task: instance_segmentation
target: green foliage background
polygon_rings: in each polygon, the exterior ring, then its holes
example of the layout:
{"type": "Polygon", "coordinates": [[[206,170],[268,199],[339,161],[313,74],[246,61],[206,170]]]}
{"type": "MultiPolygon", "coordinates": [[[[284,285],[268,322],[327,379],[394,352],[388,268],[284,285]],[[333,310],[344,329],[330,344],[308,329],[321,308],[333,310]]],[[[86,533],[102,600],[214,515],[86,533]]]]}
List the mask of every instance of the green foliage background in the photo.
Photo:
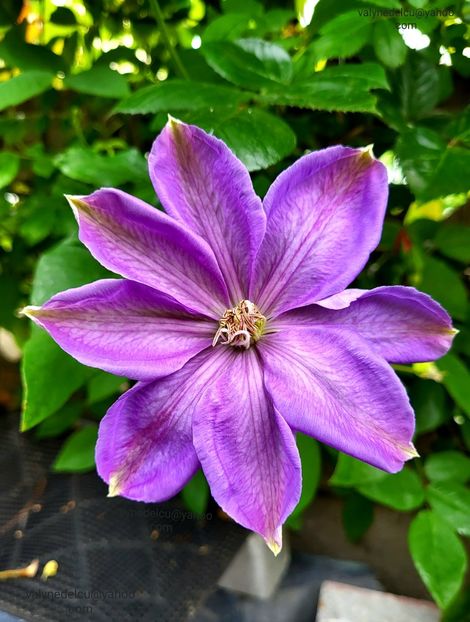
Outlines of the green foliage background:
{"type": "MultiPolygon", "coordinates": [[[[289,521],[292,528],[300,528],[303,510],[313,499],[320,480],[343,498],[345,531],[353,541],[360,539],[372,522],[375,502],[414,515],[409,534],[409,547],[419,573],[447,620],[462,620],[470,597],[463,587],[467,558],[461,537],[470,536],[470,370],[470,311],[468,292],[470,249],[470,113],[464,91],[470,72],[469,8],[462,2],[415,0],[320,0],[316,3],[268,0],[169,0],[160,4],[155,0],[31,0],[23,4],[8,0],[0,5],[0,248],[0,325],[14,334],[23,351],[22,370],[24,389],[22,430],[33,429],[38,439],[61,435],[65,442],[53,468],[58,471],[83,471],[94,467],[93,451],[98,421],[126,385],[126,380],[81,365],[60,350],[47,334],[19,319],[16,311],[26,303],[41,304],[55,292],[103,277],[106,273],[77,242],[76,225],[62,194],[87,194],[100,185],[120,187],[159,207],[147,175],[145,154],[170,113],[213,132],[225,141],[250,169],[257,192],[262,196],[275,175],[306,151],[340,143],[359,147],[373,143],[375,153],[387,166],[391,179],[389,208],[382,241],[354,286],[370,288],[383,284],[410,284],[432,295],[448,309],[460,331],[452,352],[436,363],[397,367],[410,395],[417,417],[417,445],[422,457],[392,477],[303,437],[298,438],[304,469],[303,499],[289,521]],[[407,10],[407,15],[391,15],[392,10],[407,10]]],[[[203,512],[209,495],[205,481],[200,473],[183,492],[184,501],[195,511],[203,512]]]]}

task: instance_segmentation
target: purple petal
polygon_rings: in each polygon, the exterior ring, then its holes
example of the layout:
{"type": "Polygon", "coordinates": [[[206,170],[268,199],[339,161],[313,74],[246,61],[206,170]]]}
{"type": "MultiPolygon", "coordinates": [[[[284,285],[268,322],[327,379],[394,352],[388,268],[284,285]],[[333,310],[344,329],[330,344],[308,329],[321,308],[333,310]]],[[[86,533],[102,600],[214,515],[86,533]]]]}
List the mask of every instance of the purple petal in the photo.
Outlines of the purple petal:
{"type": "Polygon", "coordinates": [[[266,234],[256,260],[250,294],[250,299],[266,314],[273,316],[293,308],[306,305],[341,291],[356,277],[366,263],[370,253],[379,242],[388,194],[386,169],[381,163],[373,159],[368,151],[338,146],[315,152],[300,158],[296,163],[279,175],[267,193],[264,203],[268,218],[266,234]]]}
{"type": "Polygon", "coordinates": [[[268,335],[258,343],[263,362],[266,388],[272,396],[274,405],[292,428],[310,435],[325,443],[372,465],[393,473],[399,471],[405,461],[417,455],[411,443],[414,427],[414,417],[406,392],[394,372],[381,357],[374,353],[360,337],[340,331],[325,331],[321,326],[308,329],[283,328],[279,333],[268,335]]]}
{"type": "Polygon", "coordinates": [[[214,322],[203,317],[195,315],[171,298],[146,286],[132,281],[110,278],[57,294],[41,307],[27,307],[23,312],[48,331],[53,338],[63,349],[85,365],[98,367],[112,373],[142,380],[151,380],[174,372],[200,351],[211,345],[216,326],[214,322]]]}
{"type": "Polygon", "coordinates": [[[374,350],[388,361],[395,363],[408,363],[430,361],[443,356],[449,349],[456,331],[452,327],[451,319],[447,312],[429,296],[411,287],[394,286],[382,287],[371,290],[349,290],[307,307],[285,313],[276,318],[274,325],[284,329],[301,327],[341,328],[360,335],[367,340],[374,350]]]}
{"type": "Polygon", "coordinates": [[[98,261],[107,268],[125,277],[155,288],[173,297],[181,303],[194,310],[218,319],[227,307],[228,299],[225,285],[214,257],[207,244],[171,218],[140,200],[119,190],[111,189],[101,189],[86,197],[68,197],[79,224],[79,237],[98,261]]]}
{"type": "Polygon", "coordinates": [[[149,172],[156,191],[166,211],[206,240],[213,250],[228,287],[233,305],[247,297],[249,281],[254,258],[261,243],[265,228],[265,216],[261,201],[255,194],[247,170],[223,142],[198,128],[170,118],[166,126],[154,143],[149,159],[149,172]]]}
{"type": "Polygon", "coordinates": [[[264,390],[262,370],[256,353],[253,349],[242,352],[227,350],[226,362],[204,395],[200,406],[195,413],[193,423],[194,444],[213,495],[224,511],[244,526],[261,534],[274,552],[278,552],[281,545],[281,526],[298,502],[301,486],[300,461],[293,434],[283,419],[274,409],[271,400],[264,390]]]}
{"type": "Polygon", "coordinates": [[[151,383],[139,383],[119,399],[110,409],[101,423],[96,451],[96,462],[99,475],[110,485],[110,496],[119,495],[139,501],[152,502],[162,501],[175,495],[191,478],[200,465],[193,446],[191,424],[194,410],[204,389],[218,371],[221,363],[220,353],[210,348],[195,357],[175,373],[151,383]]]}
{"type": "Polygon", "coordinates": [[[349,306],[352,302],[356,300],[363,294],[370,290],[361,289],[357,289],[351,288],[343,291],[327,298],[323,300],[316,301],[315,305],[316,304],[328,309],[343,309],[349,306]]]}

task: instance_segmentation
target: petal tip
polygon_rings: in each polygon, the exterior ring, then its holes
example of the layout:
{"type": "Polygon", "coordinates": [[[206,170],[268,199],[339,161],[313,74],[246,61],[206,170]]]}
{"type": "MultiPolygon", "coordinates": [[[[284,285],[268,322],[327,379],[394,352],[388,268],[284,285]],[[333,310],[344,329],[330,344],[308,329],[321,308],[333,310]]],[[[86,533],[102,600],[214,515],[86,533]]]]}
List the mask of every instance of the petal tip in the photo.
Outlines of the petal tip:
{"type": "Polygon", "coordinates": [[[404,452],[406,456],[406,460],[409,460],[415,458],[419,458],[420,456],[416,449],[412,443],[410,443],[409,447],[407,447],[404,451],[404,452]]]}
{"type": "Polygon", "coordinates": [[[21,317],[25,316],[26,317],[33,320],[40,314],[41,308],[40,306],[30,305],[28,305],[18,311],[18,315],[21,317]]]}
{"type": "Polygon", "coordinates": [[[78,220],[79,215],[80,211],[89,211],[89,205],[83,201],[84,196],[76,195],[68,195],[64,194],[65,198],[69,204],[73,212],[76,219],[78,220]]]}
{"type": "Polygon", "coordinates": [[[167,125],[169,128],[174,129],[178,126],[181,125],[183,125],[183,122],[181,120],[174,117],[170,114],[168,114],[168,118],[167,125]]]}
{"type": "Polygon", "coordinates": [[[276,558],[281,551],[282,547],[282,527],[278,527],[275,531],[271,536],[265,538],[265,541],[268,547],[276,558]]]}
{"type": "Polygon", "coordinates": [[[366,160],[376,160],[376,159],[373,152],[374,145],[373,143],[361,148],[360,149],[360,157],[366,160]]]}
{"type": "Polygon", "coordinates": [[[278,556],[282,548],[282,545],[280,545],[272,539],[268,539],[267,538],[266,543],[268,547],[274,555],[276,557],[278,556]]]}
{"type": "Polygon", "coordinates": [[[118,475],[112,475],[110,478],[109,483],[109,487],[107,497],[111,498],[112,497],[120,496],[122,490],[120,485],[120,481],[118,475]]]}

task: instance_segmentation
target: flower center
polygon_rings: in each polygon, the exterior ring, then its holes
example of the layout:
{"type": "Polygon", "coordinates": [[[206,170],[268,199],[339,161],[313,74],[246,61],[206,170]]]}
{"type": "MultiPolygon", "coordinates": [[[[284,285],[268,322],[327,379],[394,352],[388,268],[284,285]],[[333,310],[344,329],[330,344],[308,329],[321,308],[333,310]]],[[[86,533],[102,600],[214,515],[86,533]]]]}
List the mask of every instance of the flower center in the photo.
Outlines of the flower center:
{"type": "Polygon", "coordinates": [[[254,303],[248,300],[241,300],[236,306],[231,309],[227,309],[219,322],[219,327],[214,337],[212,344],[214,347],[222,338],[221,344],[248,349],[254,343],[258,341],[263,334],[266,322],[266,318],[262,315],[254,303]]]}

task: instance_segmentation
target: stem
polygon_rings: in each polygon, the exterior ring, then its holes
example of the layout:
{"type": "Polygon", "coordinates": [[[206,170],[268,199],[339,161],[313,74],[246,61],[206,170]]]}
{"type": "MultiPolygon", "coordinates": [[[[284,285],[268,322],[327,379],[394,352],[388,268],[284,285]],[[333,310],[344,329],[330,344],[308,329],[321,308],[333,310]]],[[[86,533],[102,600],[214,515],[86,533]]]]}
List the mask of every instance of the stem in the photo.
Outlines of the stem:
{"type": "Polygon", "coordinates": [[[155,19],[160,30],[166,47],[170,55],[177,73],[184,79],[189,79],[189,76],[178,54],[172,44],[169,35],[165,22],[164,16],[160,6],[158,0],[150,0],[150,5],[154,15],[155,19]]]}

